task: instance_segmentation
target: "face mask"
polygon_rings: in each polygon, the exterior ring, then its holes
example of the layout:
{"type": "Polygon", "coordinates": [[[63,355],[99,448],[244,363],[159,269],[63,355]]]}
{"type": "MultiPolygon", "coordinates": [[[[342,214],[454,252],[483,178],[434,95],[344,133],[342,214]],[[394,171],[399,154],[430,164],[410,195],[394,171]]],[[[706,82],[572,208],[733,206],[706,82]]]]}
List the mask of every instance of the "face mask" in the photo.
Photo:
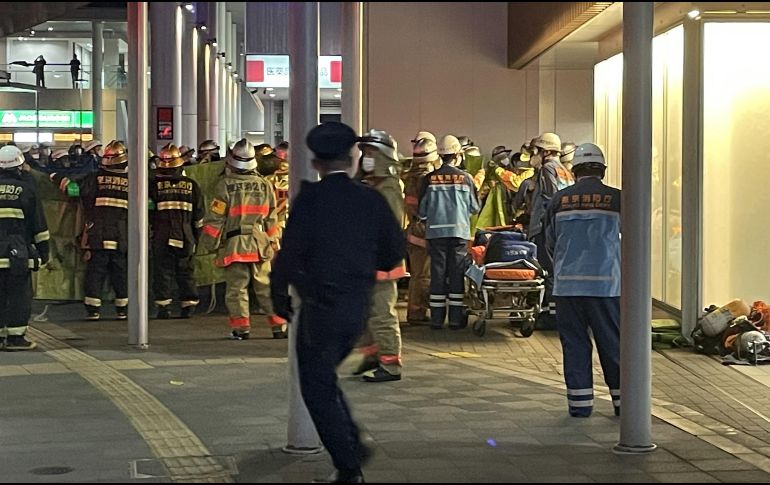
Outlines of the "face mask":
{"type": "Polygon", "coordinates": [[[536,169],[539,169],[542,165],[542,155],[538,154],[531,156],[530,162],[531,166],[536,169]]]}
{"type": "Polygon", "coordinates": [[[362,159],[361,166],[363,171],[367,173],[370,173],[374,171],[375,165],[375,158],[369,157],[363,157],[362,159]]]}
{"type": "Polygon", "coordinates": [[[511,163],[510,158],[506,157],[497,162],[499,163],[499,165],[506,167],[510,166],[511,163]]]}

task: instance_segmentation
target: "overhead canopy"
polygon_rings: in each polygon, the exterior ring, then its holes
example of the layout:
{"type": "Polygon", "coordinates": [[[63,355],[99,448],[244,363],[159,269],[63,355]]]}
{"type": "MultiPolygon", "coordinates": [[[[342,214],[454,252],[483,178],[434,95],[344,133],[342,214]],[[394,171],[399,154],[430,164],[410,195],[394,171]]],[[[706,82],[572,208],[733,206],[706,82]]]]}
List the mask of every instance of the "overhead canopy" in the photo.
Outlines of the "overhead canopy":
{"type": "Polygon", "coordinates": [[[0,37],[12,35],[49,20],[57,19],[78,10],[78,9],[89,5],[89,2],[2,2],[0,5],[0,37]]]}

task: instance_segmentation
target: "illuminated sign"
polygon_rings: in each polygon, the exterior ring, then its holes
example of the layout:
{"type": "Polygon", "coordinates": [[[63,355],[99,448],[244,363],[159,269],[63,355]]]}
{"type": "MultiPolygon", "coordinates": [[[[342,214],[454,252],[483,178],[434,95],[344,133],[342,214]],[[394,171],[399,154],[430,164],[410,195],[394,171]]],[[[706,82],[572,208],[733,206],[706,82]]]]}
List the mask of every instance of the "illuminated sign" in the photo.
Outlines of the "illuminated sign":
{"type": "Polygon", "coordinates": [[[173,114],[173,107],[157,107],[157,140],[173,140],[173,127],[174,123],[173,114]]]}
{"type": "Polygon", "coordinates": [[[40,110],[38,119],[38,113],[34,110],[0,110],[0,128],[7,128],[89,128],[93,128],[93,113],[90,111],[69,111],[47,110],[40,110]]]}
{"type": "MultiPolygon", "coordinates": [[[[290,83],[290,68],[289,55],[248,55],[246,61],[246,86],[252,88],[266,87],[281,88],[288,88],[290,83]]],[[[319,56],[318,73],[319,88],[340,88],[342,81],[342,56],[319,56]]]]}

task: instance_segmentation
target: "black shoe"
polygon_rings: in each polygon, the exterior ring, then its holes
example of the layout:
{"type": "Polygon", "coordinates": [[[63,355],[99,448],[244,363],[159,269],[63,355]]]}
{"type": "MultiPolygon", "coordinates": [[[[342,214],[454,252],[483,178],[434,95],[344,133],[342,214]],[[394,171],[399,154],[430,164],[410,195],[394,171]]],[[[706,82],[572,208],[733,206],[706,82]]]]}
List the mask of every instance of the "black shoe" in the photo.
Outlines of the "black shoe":
{"type": "Polygon", "coordinates": [[[160,307],[155,318],[164,320],[166,319],[170,319],[170,313],[167,307],[160,307]]]}
{"type": "Polygon", "coordinates": [[[127,318],[127,307],[116,307],[117,319],[120,320],[126,320],[127,318]]]}
{"type": "Polygon", "coordinates": [[[188,306],[184,307],[181,309],[180,318],[185,319],[189,319],[194,313],[196,308],[193,304],[192,306],[188,306]]]}
{"type": "Polygon", "coordinates": [[[329,477],[322,479],[315,479],[310,483],[365,483],[364,479],[362,474],[360,473],[353,475],[348,475],[335,471],[329,477]]]}
{"type": "Polygon", "coordinates": [[[233,330],[231,334],[231,339],[238,340],[245,340],[249,339],[249,331],[235,330],[233,330]]]}
{"type": "Polygon", "coordinates": [[[6,337],[0,337],[0,350],[4,349],[5,345],[6,337]]]}
{"type": "Polygon", "coordinates": [[[397,381],[401,380],[401,374],[392,374],[380,366],[379,366],[374,370],[363,374],[363,380],[367,382],[382,382],[397,381]]]}
{"type": "Polygon", "coordinates": [[[6,339],[4,347],[4,350],[9,351],[22,351],[33,350],[37,347],[36,343],[26,340],[25,336],[13,336],[9,335],[6,339]]]}
{"type": "Polygon", "coordinates": [[[361,375],[367,372],[375,369],[379,367],[379,364],[376,358],[370,358],[368,357],[363,359],[361,363],[353,373],[354,377],[355,376],[361,375]]]}
{"type": "Polygon", "coordinates": [[[422,318],[413,318],[407,317],[407,322],[409,325],[418,326],[427,326],[431,324],[431,320],[430,319],[426,317],[422,318]]]}
{"type": "Polygon", "coordinates": [[[578,418],[587,418],[591,416],[592,412],[591,410],[570,410],[569,412],[570,416],[578,418]]]}
{"type": "Polygon", "coordinates": [[[87,313],[86,320],[93,321],[97,321],[101,319],[100,312],[97,310],[88,310],[87,313]]]}
{"type": "Polygon", "coordinates": [[[274,339],[284,339],[288,338],[288,328],[286,323],[282,325],[276,325],[271,327],[272,331],[272,335],[274,339]]]}
{"type": "Polygon", "coordinates": [[[619,417],[620,415],[620,407],[614,407],[614,415],[619,417]]]}

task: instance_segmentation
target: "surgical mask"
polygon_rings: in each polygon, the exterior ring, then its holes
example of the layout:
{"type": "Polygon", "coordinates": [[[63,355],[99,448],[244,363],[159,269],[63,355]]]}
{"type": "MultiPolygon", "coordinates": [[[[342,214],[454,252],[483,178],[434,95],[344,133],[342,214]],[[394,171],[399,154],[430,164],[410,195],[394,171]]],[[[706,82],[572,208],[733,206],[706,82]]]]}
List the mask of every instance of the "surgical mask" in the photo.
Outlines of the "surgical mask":
{"type": "Polygon", "coordinates": [[[371,157],[363,157],[361,163],[361,167],[364,172],[369,173],[373,172],[375,167],[375,158],[371,157]]]}
{"type": "Polygon", "coordinates": [[[510,158],[508,157],[506,157],[498,161],[499,165],[506,167],[510,166],[511,162],[510,158]]]}
{"type": "Polygon", "coordinates": [[[538,169],[542,166],[542,160],[543,162],[542,156],[541,154],[537,154],[532,156],[530,160],[530,164],[533,168],[538,169]]]}

